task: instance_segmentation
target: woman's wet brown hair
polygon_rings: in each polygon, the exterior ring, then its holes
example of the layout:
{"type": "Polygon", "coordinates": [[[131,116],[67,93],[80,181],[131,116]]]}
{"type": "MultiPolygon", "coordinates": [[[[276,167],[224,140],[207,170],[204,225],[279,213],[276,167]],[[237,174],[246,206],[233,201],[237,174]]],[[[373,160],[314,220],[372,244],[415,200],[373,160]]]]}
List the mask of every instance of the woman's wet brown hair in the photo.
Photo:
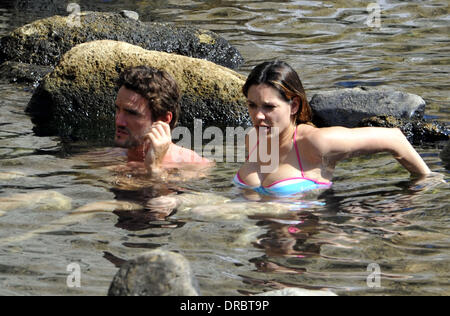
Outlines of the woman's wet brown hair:
{"type": "Polygon", "coordinates": [[[307,99],[302,83],[297,72],[287,63],[280,61],[274,61],[272,62],[265,62],[255,67],[250,74],[243,88],[243,92],[246,97],[248,97],[248,92],[251,86],[256,85],[265,84],[271,86],[279,92],[286,102],[290,102],[297,97],[300,99],[300,107],[295,116],[295,124],[312,124],[312,111],[307,99]]]}

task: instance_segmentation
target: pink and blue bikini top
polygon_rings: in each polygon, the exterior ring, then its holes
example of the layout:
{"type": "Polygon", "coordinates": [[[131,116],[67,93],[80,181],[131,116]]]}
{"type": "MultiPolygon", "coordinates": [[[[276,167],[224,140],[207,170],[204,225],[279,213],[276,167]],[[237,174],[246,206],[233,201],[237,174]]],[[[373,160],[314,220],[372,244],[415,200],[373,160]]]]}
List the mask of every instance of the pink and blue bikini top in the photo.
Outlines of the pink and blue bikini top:
{"type": "MultiPolygon", "coordinates": [[[[247,189],[251,189],[257,192],[262,195],[277,196],[290,196],[299,194],[308,191],[316,189],[321,189],[328,188],[333,184],[330,182],[319,182],[315,180],[305,177],[296,140],[297,133],[297,129],[296,127],[293,140],[302,177],[297,177],[289,178],[277,181],[267,187],[263,186],[256,187],[250,186],[243,181],[240,176],[238,172],[234,178],[233,183],[239,187],[247,189]]],[[[252,152],[255,150],[253,148],[252,152]]],[[[252,153],[248,156],[250,157],[252,153]]]]}

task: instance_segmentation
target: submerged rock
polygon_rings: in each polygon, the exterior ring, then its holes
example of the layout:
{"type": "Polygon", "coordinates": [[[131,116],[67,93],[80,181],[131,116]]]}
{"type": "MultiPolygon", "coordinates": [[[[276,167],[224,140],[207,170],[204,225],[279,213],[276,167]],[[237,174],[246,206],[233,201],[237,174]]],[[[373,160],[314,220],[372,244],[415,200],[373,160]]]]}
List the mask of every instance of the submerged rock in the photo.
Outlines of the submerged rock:
{"type": "Polygon", "coordinates": [[[449,171],[450,169],[450,142],[447,142],[446,146],[445,146],[440,155],[440,157],[444,163],[444,164],[449,171]]]}
{"type": "Polygon", "coordinates": [[[68,197],[58,192],[54,191],[38,191],[34,192],[20,194],[16,194],[11,196],[5,197],[0,198],[0,211],[10,211],[16,209],[30,209],[43,211],[62,210],[70,210],[72,205],[71,204],[72,200],[68,197]]]}
{"type": "Polygon", "coordinates": [[[144,254],[135,259],[129,261],[122,265],[113,280],[108,293],[109,296],[199,296],[198,286],[190,267],[188,260],[181,255],[171,252],[157,249],[144,254]]]}
{"type": "Polygon", "coordinates": [[[180,209],[178,213],[182,214],[186,211],[193,219],[211,219],[209,220],[217,219],[231,221],[236,221],[243,220],[254,215],[264,215],[273,216],[290,214],[292,206],[286,205],[279,203],[271,203],[266,206],[258,206],[258,203],[246,202],[248,203],[228,203],[225,209],[223,205],[203,205],[194,207],[191,209],[180,209]]]}
{"type": "Polygon", "coordinates": [[[26,177],[26,174],[23,173],[19,171],[15,172],[0,172],[0,180],[12,180],[20,178],[26,177]]]}
{"type": "Polygon", "coordinates": [[[364,119],[375,116],[390,116],[403,119],[410,119],[414,117],[422,117],[425,109],[425,102],[420,96],[388,89],[369,89],[365,88],[344,89],[317,93],[311,99],[310,104],[314,113],[315,124],[319,126],[336,126],[355,127],[364,119]]]}
{"type": "Polygon", "coordinates": [[[91,203],[83,206],[75,210],[72,214],[77,214],[97,212],[104,212],[125,211],[139,211],[144,209],[141,205],[134,203],[125,201],[111,200],[108,201],[100,201],[91,203]]]}
{"type": "Polygon", "coordinates": [[[136,14],[128,12],[118,13],[96,12],[83,12],[78,15],[58,16],[42,19],[18,28],[0,40],[0,64],[9,61],[48,66],[55,66],[64,54],[76,45],[87,42],[106,39],[126,42],[150,50],[160,51],[209,60],[220,65],[234,69],[244,62],[239,52],[223,38],[212,32],[192,27],[180,27],[169,24],[157,23],[146,23],[136,20],[136,14]]]}
{"type": "Polygon", "coordinates": [[[128,43],[105,40],[78,45],[66,54],[54,71],[45,77],[34,94],[27,108],[27,112],[31,114],[36,133],[41,136],[57,135],[79,140],[112,140],[114,132],[115,101],[118,89],[117,82],[120,73],[129,66],[145,65],[165,70],[172,75],[179,85],[182,93],[180,125],[191,127],[195,118],[201,119],[206,126],[236,126],[248,124],[248,114],[245,99],[241,92],[245,78],[234,71],[207,61],[178,55],[146,50],[128,43]]]}
{"type": "Polygon", "coordinates": [[[363,120],[357,125],[360,127],[376,127],[399,128],[411,143],[419,145],[425,142],[429,142],[444,141],[449,139],[449,129],[442,124],[435,122],[429,122],[419,119],[406,120],[397,118],[390,116],[377,116],[375,117],[371,117],[363,120]]]}
{"type": "Polygon", "coordinates": [[[256,296],[337,296],[336,294],[328,290],[310,290],[298,288],[285,288],[285,289],[266,292],[261,294],[255,295],[256,296]]]}

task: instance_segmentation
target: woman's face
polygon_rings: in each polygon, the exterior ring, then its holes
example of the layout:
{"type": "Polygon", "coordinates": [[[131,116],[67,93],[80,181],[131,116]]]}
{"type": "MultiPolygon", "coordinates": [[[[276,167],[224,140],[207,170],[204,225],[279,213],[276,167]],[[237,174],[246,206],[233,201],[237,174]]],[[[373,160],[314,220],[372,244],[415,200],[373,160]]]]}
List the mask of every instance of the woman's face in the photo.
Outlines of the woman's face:
{"type": "Polygon", "coordinates": [[[283,133],[292,123],[292,114],[295,114],[294,110],[290,102],[285,101],[284,99],[276,89],[269,85],[263,84],[251,86],[248,91],[248,95],[247,99],[249,112],[253,125],[258,131],[263,130],[268,133],[271,133],[273,128],[278,128],[278,133],[283,133]],[[268,129],[261,129],[265,127],[268,129]]]}

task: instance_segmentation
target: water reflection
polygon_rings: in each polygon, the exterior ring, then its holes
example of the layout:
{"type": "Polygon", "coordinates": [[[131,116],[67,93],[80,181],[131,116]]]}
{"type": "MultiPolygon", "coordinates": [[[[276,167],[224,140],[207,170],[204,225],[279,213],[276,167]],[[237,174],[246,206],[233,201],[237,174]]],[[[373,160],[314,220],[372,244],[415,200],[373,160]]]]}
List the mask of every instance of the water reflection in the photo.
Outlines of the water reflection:
{"type": "MultiPolygon", "coordinates": [[[[115,148],[106,148],[87,152],[76,156],[76,157],[84,162],[89,164],[89,168],[96,169],[105,169],[111,171],[106,179],[108,190],[114,195],[114,200],[109,202],[114,208],[113,213],[118,216],[118,223],[114,226],[131,231],[137,231],[144,230],[155,227],[154,221],[163,221],[175,212],[177,206],[176,199],[176,195],[181,193],[185,190],[175,181],[164,182],[157,179],[153,179],[148,177],[146,170],[138,168],[131,168],[126,165],[126,159],[121,149],[115,148]],[[136,205],[135,209],[121,209],[120,205],[123,202],[130,203],[136,205]],[[118,201],[117,206],[114,206],[114,201],[118,201]]],[[[89,207],[89,204],[82,209],[86,212],[91,208],[102,208],[102,205],[89,207]]],[[[177,227],[177,224],[170,224],[161,224],[161,227],[173,226],[177,227]]],[[[80,175],[84,182],[86,179],[85,175],[80,175]]]]}
{"type": "Polygon", "coordinates": [[[250,216],[250,219],[254,219],[258,220],[257,225],[262,226],[268,229],[267,233],[258,237],[258,239],[254,244],[255,247],[264,249],[267,256],[271,257],[275,257],[279,256],[301,258],[309,257],[320,254],[320,246],[316,245],[306,244],[307,240],[318,233],[318,228],[319,218],[309,212],[299,213],[297,213],[288,218],[258,218],[258,216],[250,216]]]}
{"type": "MultiPolygon", "coordinates": [[[[397,266],[396,262],[415,261],[408,256],[434,255],[438,253],[434,245],[413,246],[404,243],[411,237],[411,231],[416,231],[414,215],[421,212],[424,195],[433,190],[449,188],[438,176],[437,181],[432,179],[425,182],[418,180],[394,182],[396,189],[383,191],[384,187],[372,185],[371,193],[343,194],[330,189],[321,196],[321,201],[326,201],[322,208],[318,207],[305,211],[294,211],[287,216],[252,215],[248,217],[256,221],[256,225],[264,228],[267,232],[258,236],[253,246],[264,251],[263,255],[249,260],[262,275],[252,274],[241,275],[244,283],[263,288],[281,289],[292,286],[319,290],[325,286],[307,285],[310,281],[325,278],[333,281],[336,289],[345,290],[338,285],[354,279],[363,284],[368,276],[364,272],[366,267],[372,262],[391,262],[382,266],[382,279],[392,285],[395,280],[411,280],[415,277],[401,266],[397,266]],[[287,279],[275,276],[280,274],[289,276],[287,279]]],[[[253,294],[244,290],[243,294],[253,294]]],[[[423,239],[428,240],[425,233],[423,239]]]]}

